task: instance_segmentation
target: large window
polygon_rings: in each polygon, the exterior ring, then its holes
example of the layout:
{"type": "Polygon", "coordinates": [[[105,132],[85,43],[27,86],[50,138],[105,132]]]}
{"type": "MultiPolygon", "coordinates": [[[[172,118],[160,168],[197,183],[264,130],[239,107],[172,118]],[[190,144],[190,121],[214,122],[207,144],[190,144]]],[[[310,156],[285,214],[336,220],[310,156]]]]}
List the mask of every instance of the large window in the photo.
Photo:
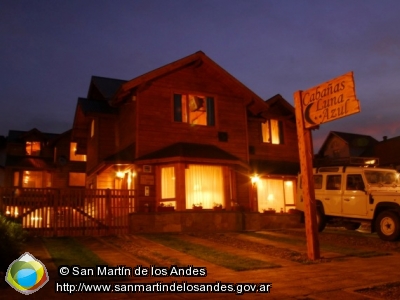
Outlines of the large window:
{"type": "Polygon", "coordinates": [[[26,155],[33,156],[39,156],[40,154],[41,147],[40,142],[36,141],[27,141],[26,144],[26,155]]]}
{"type": "Polygon", "coordinates": [[[294,206],[294,181],[290,180],[274,179],[260,179],[257,184],[257,188],[258,206],[260,213],[264,210],[274,210],[278,212],[282,211],[286,212],[290,206],[294,206]]]}
{"type": "Polygon", "coordinates": [[[161,198],[164,199],[170,199],[175,198],[175,168],[173,167],[162,167],[161,170],[161,178],[162,182],[161,186],[162,186],[161,194],[161,198]]]}
{"type": "Polygon", "coordinates": [[[262,128],[262,139],[264,143],[279,144],[283,144],[284,140],[283,131],[283,122],[278,120],[271,119],[264,121],[266,122],[261,124],[262,128]]]}
{"type": "Polygon", "coordinates": [[[86,155],[82,155],[76,154],[77,147],[77,143],[73,142],[71,142],[70,145],[70,160],[73,161],[86,161],[86,155]]]}
{"type": "Polygon", "coordinates": [[[214,102],[214,98],[202,95],[192,94],[174,94],[174,121],[187,123],[195,125],[199,125],[214,126],[215,124],[214,102]]]}
{"type": "Polygon", "coordinates": [[[186,193],[186,208],[191,209],[193,205],[200,205],[204,208],[212,208],[216,204],[224,204],[224,200],[222,167],[218,166],[194,165],[190,165],[185,171],[186,193]]]}
{"type": "MultiPolygon", "coordinates": [[[[51,178],[50,173],[39,171],[23,171],[22,174],[22,187],[25,188],[40,188],[51,187],[51,178]]],[[[17,184],[16,180],[17,180],[15,173],[14,174],[14,184],[17,184]]]]}

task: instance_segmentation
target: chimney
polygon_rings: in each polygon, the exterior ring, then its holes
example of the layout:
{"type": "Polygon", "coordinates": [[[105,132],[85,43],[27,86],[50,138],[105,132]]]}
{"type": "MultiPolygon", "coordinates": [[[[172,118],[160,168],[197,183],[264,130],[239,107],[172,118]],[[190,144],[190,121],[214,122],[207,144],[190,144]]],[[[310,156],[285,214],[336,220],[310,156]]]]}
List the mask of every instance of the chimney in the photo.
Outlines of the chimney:
{"type": "Polygon", "coordinates": [[[387,140],[387,136],[383,136],[383,141],[386,141],[387,140]]]}

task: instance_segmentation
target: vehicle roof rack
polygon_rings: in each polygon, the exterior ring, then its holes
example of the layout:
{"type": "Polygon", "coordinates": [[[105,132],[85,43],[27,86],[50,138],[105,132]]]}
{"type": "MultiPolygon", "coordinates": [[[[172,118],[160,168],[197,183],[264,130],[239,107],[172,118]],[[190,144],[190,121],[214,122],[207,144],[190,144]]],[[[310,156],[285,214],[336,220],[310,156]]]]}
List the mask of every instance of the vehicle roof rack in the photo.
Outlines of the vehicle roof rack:
{"type": "Polygon", "coordinates": [[[379,158],[373,157],[350,157],[330,158],[327,157],[325,158],[314,159],[314,167],[335,166],[352,166],[373,167],[377,167],[379,164],[379,158]]]}

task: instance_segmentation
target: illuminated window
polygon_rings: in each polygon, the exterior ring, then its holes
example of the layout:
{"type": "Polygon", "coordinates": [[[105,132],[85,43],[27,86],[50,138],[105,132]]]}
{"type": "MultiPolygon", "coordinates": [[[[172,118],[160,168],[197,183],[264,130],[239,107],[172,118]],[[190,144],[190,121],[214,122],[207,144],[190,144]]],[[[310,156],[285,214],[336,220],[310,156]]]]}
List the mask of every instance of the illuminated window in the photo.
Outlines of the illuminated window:
{"type": "Polygon", "coordinates": [[[191,209],[193,205],[200,205],[204,208],[212,208],[216,204],[224,205],[224,195],[223,182],[222,167],[218,166],[196,165],[190,165],[185,171],[186,197],[186,208],[191,209]]]}
{"type": "Polygon", "coordinates": [[[90,136],[93,137],[95,132],[95,121],[94,118],[91,122],[91,131],[90,136]]]}
{"type": "Polygon", "coordinates": [[[268,210],[272,209],[278,212],[287,210],[286,206],[294,205],[294,183],[292,180],[272,179],[263,179],[265,178],[259,180],[257,184],[257,190],[258,206],[260,213],[264,210],[268,210]]]}
{"type": "Polygon", "coordinates": [[[161,169],[161,178],[162,182],[161,186],[162,186],[161,194],[161,198],[164,199],[168,199],[175,198],[175,172],[174,167],[164,167],[162,168],[161,169]]]}
{"type": "Polygon", "coordinates": [[[40,142],[36,141],[27,141],[26,144],[26,155],[33,156],[39,156],[40,154],[41,147],[40,142]]]}
{"type": "Polygon", "coordinates": [[[86,175],[85,173],[81,173],[71,172],[69,174],[69,186],[83,186],[84,188],[85,184],[86,175]]]}
{"type": "Polygon", "coordinates": [[[284,141],[283,136],[283,122],[278,120],[270,119],[271,120],[266,120],[266,122],[261,124],[262,128],[262,139],[264,143],[279,144],[283,144],[284,141]]]}
{"type": "Polygon", "coordinates": [[[77,147],[77,143],[73,142],[71,143],[70,144],[70,160],[73,161],[86,161],[86,155],[82,155],[76,154],[77,147]]]}
{"type": "Polygon", "coordinates": [[[186,94],[174,94],[174,121],[179,122],[187,123],[195,125],[215,126],[214,107],[214,98],[210,97],[206,97],[202,95],[186,94]]]}
{"type": "Polygon", "coordinates": [[[48,187],[51,185],[50,182],[50,175],[40,171],[24,171],[22,175],[22,187],[27,188],[39,188],[48,187]]]}

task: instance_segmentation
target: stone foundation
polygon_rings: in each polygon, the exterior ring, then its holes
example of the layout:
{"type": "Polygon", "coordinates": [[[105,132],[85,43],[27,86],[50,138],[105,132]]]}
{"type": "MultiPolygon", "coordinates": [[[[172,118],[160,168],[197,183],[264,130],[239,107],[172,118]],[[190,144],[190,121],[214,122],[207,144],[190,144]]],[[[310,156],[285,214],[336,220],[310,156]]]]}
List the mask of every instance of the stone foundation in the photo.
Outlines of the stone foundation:
{"type": "Polygon", "coordinates": [[[132,213],[129,217],[129,233],[150,233],[173,232],[193,232],[197,231],[204,232],[218,232],[241,231],[254,231],[266,229],[297,228],[304,227],[299,214],[291,214],[283,213],[269,214],[245,212],[221,211],[208,211],[204,210],[199,212],[188,211],[182,212],[146,213],[132,213]]]}

